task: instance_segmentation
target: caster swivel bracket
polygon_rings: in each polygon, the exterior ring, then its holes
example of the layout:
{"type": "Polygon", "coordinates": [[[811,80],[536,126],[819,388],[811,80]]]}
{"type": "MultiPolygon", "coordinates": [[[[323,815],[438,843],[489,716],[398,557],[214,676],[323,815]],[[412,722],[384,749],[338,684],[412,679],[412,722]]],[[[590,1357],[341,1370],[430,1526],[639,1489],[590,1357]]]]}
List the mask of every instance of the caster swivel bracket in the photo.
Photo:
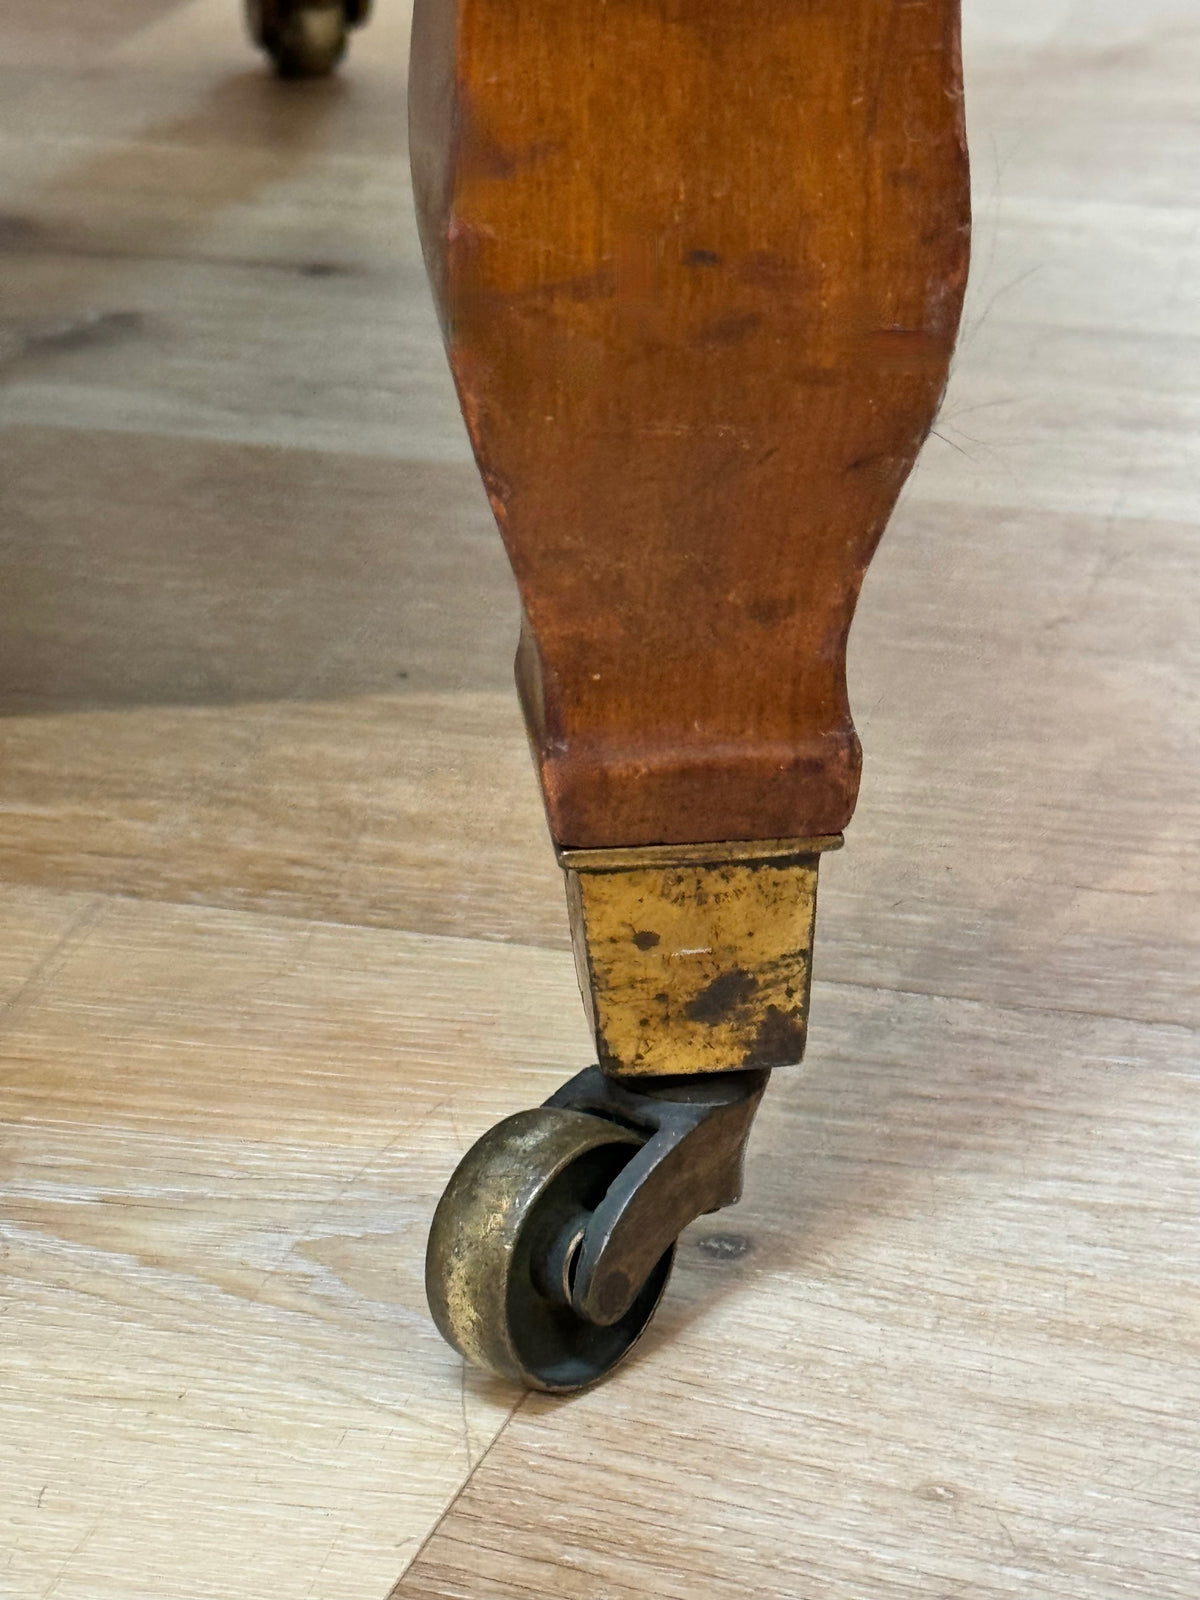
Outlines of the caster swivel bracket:
{"type": "Polygon", "coordinates": [[[562,1241],[569,1254],[559,1269],[575,1312],[597,1326],[611,1326],[626,1314],[657,1263],[693,1219],[737,1202],[742,1190],[744,1153],[751,1125],[770,1076],[767,1070],[733,1072],[689,1078],[642,1080],[635,1089],[592,1066],[575,1076],[544,1104],[604,1118],[648,1137],[616,1177],[580,1235],[562,1241]]]}

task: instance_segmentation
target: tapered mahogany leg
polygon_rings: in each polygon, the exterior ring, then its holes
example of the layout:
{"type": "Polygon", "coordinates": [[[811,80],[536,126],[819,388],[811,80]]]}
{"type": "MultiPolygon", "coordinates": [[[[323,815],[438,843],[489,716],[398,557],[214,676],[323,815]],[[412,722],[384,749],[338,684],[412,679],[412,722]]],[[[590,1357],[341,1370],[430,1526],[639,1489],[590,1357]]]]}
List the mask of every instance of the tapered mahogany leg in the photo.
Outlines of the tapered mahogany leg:
{"type": "MultiPolygon", "coordinates": [[[[411,75],[412,160],[422,238],[464,415],[525,608],[517,672],[553,836],[566,870],[582,982],[607,1080],[756,1072],[801,1058],[818,853],[838,839],[854,808],[861,760],[844,686],[847,634],[864,571],[933,419],[947,376],[966,278],[969,210],[956,0],[428,0],[417,0],[411,75]]],[[[566,1237],[555,1315],[598,1314],[597,1282],[632,1236],[635,1201],[609,1175],[579,1237],[566,1237]]],[[[445,1271],[434,1308],[458,1345],[493,1367],[554,1387],[577,1386],[508,1347],[474,1346],[454,1321],[445,1271]]],[[[661,1188],[665,1133],[624,1108],[619,1120],[644,1130],[634,1158],[611,1148],[602,1160],[661,1188]]],[[[675,1169],[687,1168],[704,1127],[738,1121],[725,1106],[676,1142],[675,1169]]],[[[596,1104],[551,1108],[590,1137],[596,1104]]]]}

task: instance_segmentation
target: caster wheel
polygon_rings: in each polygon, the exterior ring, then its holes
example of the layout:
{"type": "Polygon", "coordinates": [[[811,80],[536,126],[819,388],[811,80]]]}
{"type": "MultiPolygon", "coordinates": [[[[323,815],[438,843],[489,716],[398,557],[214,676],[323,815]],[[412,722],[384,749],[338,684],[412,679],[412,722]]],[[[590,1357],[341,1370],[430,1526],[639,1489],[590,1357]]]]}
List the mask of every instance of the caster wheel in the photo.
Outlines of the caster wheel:
{"type": "Polygon", "coordinates": [[[584,1320],[571,1303],[573,1268],[587,1222],[617,1176],[645,1142],[644,1136],[594,1115],[555,1107],[543,1107],[512,1115],[485,1134],[464,1157],[441,1198],[432,1225],[426,1261],[426,1289],[431,1311],[440,1332],[463,1356],[499,1376],[532,1388],[561,1393],[579,1390],[600,1379],[628,1354],[654,1314],[670,1272],[675,1246],[666,1249],[625,1315],[609,1327],[584,1320]]]}
{"type": "Polygon", "coordinates": [[[253,39],[271,58],[280,77],[293,79],[327,76],[332,72],[345,54],[349,28],[365,18],[365,9],[359,6],[350,14],[345,0],[246,0],[247,24],[253,39]]]}

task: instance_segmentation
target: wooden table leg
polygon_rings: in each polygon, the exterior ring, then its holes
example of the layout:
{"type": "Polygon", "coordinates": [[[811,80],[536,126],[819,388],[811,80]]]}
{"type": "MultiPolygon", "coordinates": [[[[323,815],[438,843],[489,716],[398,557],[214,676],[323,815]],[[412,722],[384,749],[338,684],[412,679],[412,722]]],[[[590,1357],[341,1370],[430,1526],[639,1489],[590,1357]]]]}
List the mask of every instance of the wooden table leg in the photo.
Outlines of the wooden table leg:
{"type": "MultiPolygon", "coordinates": [[[[587,0],[417,0],[411,70],[412,163],[424,246],[463,412],[525,607],[517,674],[554,839],[567,874],[577,954],[606,1084],[635,1079],[660,1107],[662,1078],[711,1075],[757,1102],[762,1074],[803,1054],[818,852],[838,842],[855,804],[861,758],[844,684],[847,635],[864,571],[930,426],[945,385],[968,270],[969,198],[960,73],[958,0],[897,4],[868,0],[587,0]]],[[[579,1217],[535,1250],[559,1254],[539,1293],[560,1320],[596,1309],[602,1250],[628,1249],[636,1183],[663,1191],[661,1118],[619,1110],[642,1142],[596,1146],[594,1091],[500,1140],[472,1180],[500,1192],[509,1166],[546,1163],[550,1188],[577,1158],[599,1170],[571,1201],[579,1217]]],[[[547,1387],[577,1387],[586,1359],[554,1368],[527,1352],[514,1354],[510,1328],[490,1343],[463,1337],[460,1310],[478,1290],[473,1240],[445,1219],[430,1293],[443,1331],[486,1365],[547,1387]]],[[[493,1291],[510,1294],[514,1259],[545,1221],[517,1217],[493,1291]]],[[[698,1132],[678,1137],[672,1193],[694,1181],[698,1132]]]]}

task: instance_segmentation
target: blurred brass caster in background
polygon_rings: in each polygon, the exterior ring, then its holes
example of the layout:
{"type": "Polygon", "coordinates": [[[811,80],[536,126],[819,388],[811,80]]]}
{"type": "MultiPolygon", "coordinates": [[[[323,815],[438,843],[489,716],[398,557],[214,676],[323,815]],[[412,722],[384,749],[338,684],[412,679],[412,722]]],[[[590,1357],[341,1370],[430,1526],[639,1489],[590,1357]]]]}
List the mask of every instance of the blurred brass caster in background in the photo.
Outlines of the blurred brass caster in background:
{"type": "Polygon", "coordinates": [[[371,0],[244,0],[247,28],[255,44],[269,56],[279,77],[291,79],[324,77],[333,72],[345,54],[350,31],[364,25],[370,14],[371,0]]]}

